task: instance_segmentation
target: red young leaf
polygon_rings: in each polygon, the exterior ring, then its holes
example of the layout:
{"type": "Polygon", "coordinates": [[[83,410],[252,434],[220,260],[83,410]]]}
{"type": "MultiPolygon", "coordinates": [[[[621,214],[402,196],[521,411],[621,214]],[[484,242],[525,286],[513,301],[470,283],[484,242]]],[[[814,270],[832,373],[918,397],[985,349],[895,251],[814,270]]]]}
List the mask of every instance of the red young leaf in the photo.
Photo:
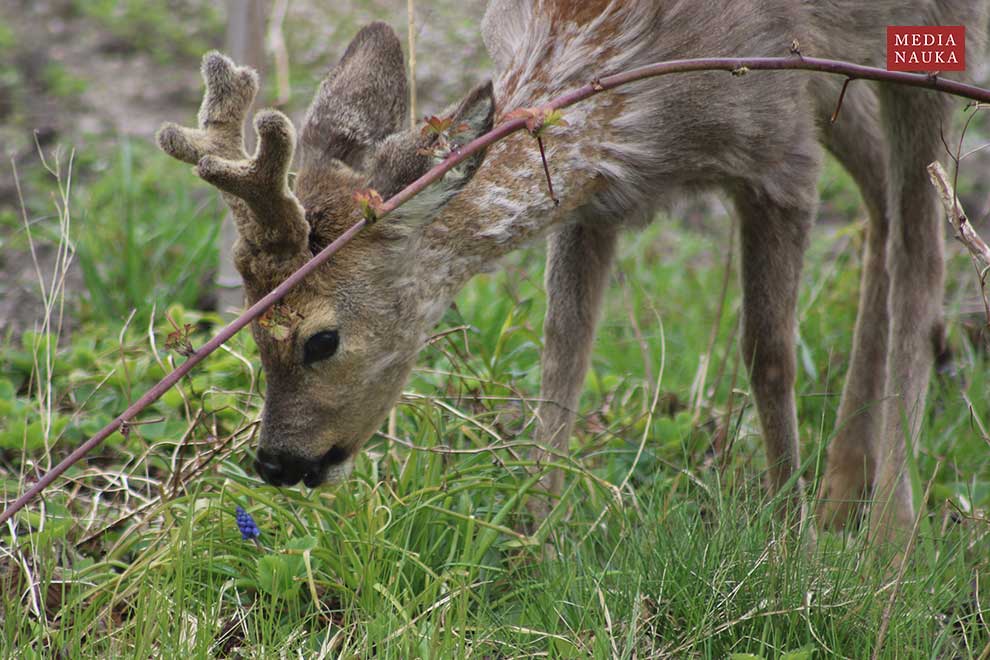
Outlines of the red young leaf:
{"type": "Polygon", "coordinates": [[[181,354],[186,357],[190,356],[194,351],[191,341],[189,339],[189,335],[193,327],[193,324],[184,324],[182,328],[176,327],[173,322],[174,330],[168,334],[165,343],[165,349],[181,354]]]}
{"type": "Polygon", "coordinates": [[[171,316],[167,311],[164,315],[174,330],[168,334],[165,343],[166,349],[187,357],[191,356],[195,351],[189,338],[189,336],[193,328],[193,324],[184,324],[181,328],[171,316]]]}
{"type": "Polygon", "coordinates": [[[540,121],[539,116],[540,111],[536,108],[518,108],[505,115],[504,120],[509,121],[520,119],[525,120],[526,126],[531,133],[535,131],[540,121]]]}
{"type": "Polygon", "coordinates": [[[283,341],[291,337],[293,328],[303,316],[283,302],[278,302],[267,309],[258,319],[258,323],[262,328],[266,329],[271,336],[278,341],[283,341]]]}
{"type": "Polygon", "coordinates": [[[425,124],[422,129],[421,132],[424,137],[441,134],[447,130],[452,123],[452,118],[442,118],[432,115],[425,118],[425,124]]]}
{"type": "Polygon", "coordinates": [[[541,134],[544,129],[551,126],[560,126],[565,127],[569,125],[563,118],[563,114],[560,110],[551,108],[550,106],[541,106],[543,107],[525,108],[521,108],[511,111],[505,116],[505,120],[524,119],[528,131],[535,136],[541,134]]]}
{"type": "Polygon", "coordinates": [[[375,222],[382,214],[384,202],[379,192],[370,188],[365,190],[357,191],[353,194],[353,198],[361,207],[364,218],[369,222],[375,222]]]}

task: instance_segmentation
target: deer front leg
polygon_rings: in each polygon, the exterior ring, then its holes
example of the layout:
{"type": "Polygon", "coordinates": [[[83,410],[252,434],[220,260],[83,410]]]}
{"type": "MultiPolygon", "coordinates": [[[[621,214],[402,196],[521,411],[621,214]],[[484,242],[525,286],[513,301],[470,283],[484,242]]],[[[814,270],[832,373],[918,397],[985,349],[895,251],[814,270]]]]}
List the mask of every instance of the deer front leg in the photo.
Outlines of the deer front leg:
{"type": "Polygon", "coordinates": [[[907,468],[908,452],[913,451],[920,432],[929,380],[935,357],[935,348],[942,342],[943,238],[937,195],[927,178],[926,165],[937,158],[942,150],[942,130],[947,123],[945,99],[912,90],[886,86],[881,88],[881,103],[891,151],[890,161],[891,175],[890,195],[891,223],[886,263],[890,274],[889,311],[891,324],[887,364],[884,429],[875,449],[876,467],[873,502],[870,513],[870,535],[873,540],[903,543],[914,524],[915,514],[907,468]]]}
{"type": "MultiPolygon", "coordinates": [[[[548,450],[535,452],[537,459],[545,457],[548,451],[565,452],[575,419],[575,410],[589,364],[596,323],[615,248],[616,230],[612,227],[575,223],[563,226],[549,237],[545,282],[548,304],[544,325],[544,349],[542,355],[541,403],[537,413],[537,443],[548,450]]],[[[551,492],[559,492],[563,475],[555,470],[544,483],[551,492]]]]}
{"type": "MultiPolygon", "coordinates": [[[[807,200],[803,204],[781,203],[764,190],[746,187],[736,192],[735,201],[741,220],[742,275],[743,297],[742,353],[750,374],[750,385],[760,419],[766,451],[771,491],[777,494],[800,468],[796,407],[794,389],[796,370],[795,340],[797,295],[803,257],[815,207],[815,190],[812,184],[806,191],[807,200]]],[[[796,488],[796,499],[800,498],[800,488],[796,488]]]]}
{"type": "Polygon", "coordinates": [[[837,81],[822,95],[820,124],[827,147],[840,161],[857,183],[869,215],[867,239],[864,245],[860,295],[849,369],[839,405],[835,435],[829,446],[825,473],[819,494],[818,524],[840,530],[858,522],[863,503],[871,497],[874,476],[876,438],[881,435],[889,327],[888,302],[889,280],[886,264],[886,253],[889,231],[887,143],[880,124],[877,97],[868,87],[849,88],[842,110],[843,121],[832,123],[827,119],[833,110],[838,87],[837,81]]]}
{"type": "Polygon", "coordinates": [[[871,496],[875,467],[876,438],[882,431],[883,400],[886,372],[886,353],[889,329],[887,298],[889,283],[885,262],[887,230],[886,219],[871,211],[871,222],[864,247],[860,296],[849,369],[839,406],[835,436],[829,446],[825,472],[819,493],[818,522],[823,528],[844,529],[857,524],[863,503],[871,496]]]}

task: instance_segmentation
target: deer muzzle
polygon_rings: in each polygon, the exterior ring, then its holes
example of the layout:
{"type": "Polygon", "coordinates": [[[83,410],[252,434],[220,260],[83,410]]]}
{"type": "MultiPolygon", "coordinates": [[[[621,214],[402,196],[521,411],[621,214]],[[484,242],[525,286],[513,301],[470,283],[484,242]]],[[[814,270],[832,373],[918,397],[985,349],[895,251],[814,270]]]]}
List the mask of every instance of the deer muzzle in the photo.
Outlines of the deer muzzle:
{"type": "Polygon", "coordinates": [[[314,488],[327,481],[328,476],[333,476],[332,481],[337,481],[349,471],[350,455],[345,449],[334,447],[317,459],[303,458],[287,452],[270,452],[264,449],[259,449],[255,463],[255,467],[258,473],[265,482],[278,487],[295,485],[301,480],[307,487],[314,488]]]}

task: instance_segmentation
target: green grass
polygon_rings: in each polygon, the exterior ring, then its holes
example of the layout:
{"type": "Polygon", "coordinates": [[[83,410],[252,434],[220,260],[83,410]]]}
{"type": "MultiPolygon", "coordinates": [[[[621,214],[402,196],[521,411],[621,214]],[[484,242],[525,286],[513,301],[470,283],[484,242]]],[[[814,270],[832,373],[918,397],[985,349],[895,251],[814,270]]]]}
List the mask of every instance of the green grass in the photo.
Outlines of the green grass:
{"type": "MultiPolygon", "coordinates": [[[[972,420],[989,420],[985,354],[960,331],[959,308],[977,284],[965,256],[950,259],[949,321],[962,379],[934,380],[916,469],[922,485],[935,478],[917,551],[900,582],[862,535],[822,535],[817,543],[777,520],[760,484],[765,459],[734,337],[740,311],[728,230],[701,234],[664,219],[623,242],[584,395],[571,460],[556,460],[568,480],[547,521],[531,520],[525,499],[538,498],[527,458],[545,304],[540,249],[525,250],[506,262],[504,273],[479,276],[463,291],[437,331],[466,326],[426,348],[396,415],[397,443],[375,438],[345,485],[310,492],[263,485],[249,467],[260,401],[257,351],[245,333],[144,413],[124,438],[118,433],[0,532],[0,648],[4,657],[63,654],[69,657],[267,657],[287,650],[308,656],[409,658],[496,657],[867,657],[876,649],[882,621],[890,621],[879,657],[979,657],[988,650],[990,453],[972,420]],[[238,504],[252,513],[262,531],[259,545],[242,540],[233,520],[238,504]],[[704,386],[696,386],[701,359],[708,361],[704,386]],[[650,414],[658,381],[661,405],[650,414]],[[719,303],[728,265],[728,296],[719,303]]],[[[111,160],[85,163],[93,176],[73,197],[73,239],[89,292],[70,342],[59,342],[55,324],[0,351],[0,489],[8,500],[183,359],[167,343],[169,333],[189,323],[191,342],[199,346],[219,325],[215,314],[196,312],[221,211],[211,196],[188,197],[188,170],[126,143],[111,160]]],[[[851,338],[862,226],[854,222],[821,232],[811,249],[801,297],[799,403],[806,476],[813,485],[832,431],[851,338]]],[[[848,208],[848,179],[830,168],[825,198],[848,208]]],[[[66,225],[41,218],[33,227],[34,239],[56,241],[66,225]]]]}
{"type": "Polygon", "coordinates": [[[118,151],[108,162],[94,164],[93,169],[101,170],[99,178],[86,188],[85,213],[81,219],[87,228],[76,242],[76,250],[89,297],[81,312],[86,319],[123,320],[135,309],[137,323],[146,324],[153,308],[171,304],[195,306],[209,286],[209,276],[216,267],[219,224],[216,220],[221,205],[215,196],[188,186],[189,168],[179,163],[165,161],[148,145],[122,140],[118,151]]]}

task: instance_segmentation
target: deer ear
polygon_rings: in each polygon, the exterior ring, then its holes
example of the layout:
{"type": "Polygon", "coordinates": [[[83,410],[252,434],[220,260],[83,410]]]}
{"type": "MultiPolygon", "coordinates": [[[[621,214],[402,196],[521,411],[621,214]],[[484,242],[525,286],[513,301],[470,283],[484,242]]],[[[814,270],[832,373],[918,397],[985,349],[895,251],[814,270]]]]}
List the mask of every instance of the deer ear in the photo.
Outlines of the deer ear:
{"type": "MultiPolygon", "coordinates": [[[[491,81],[477,87],[452,111],[448,111],[445,116],[450,118],[450,128],[443,137],[426,130],[413,130],[391,135],[375,150],[370,162],[370,185],[387,199],[414,181],[447,156],[449,149],[456,145],[465,145],[492,129],[495,115],[495,100],[491,81]]],[[[442,180],[429,187],[408,203],[407,215],[414,209],[413,215],[429,215],[444,204],[470,180],[484,161],[485,152],[482,148],[445,174],[442,180]]]]}
{"type": "Polygon", "coordinates": [[[401,127],[407,114],[407,85],[401,44],[395,32],[386,23],[376,22],[363,28],[351,42],[341,60],[328,74],[320,86],[306,115],[301,136],[302,158],[301,167],[305,169],[330,159],[337,159],[358,170],[370,150],[401,127]]]}
{"type": "MultiPolygon", "coordinates": [[[[463,99],[454,113],[452,125],[461,131],[458,135],[458,142],[465,144],[491,131],[494,125],[496,106],[492,82],[489,80],[475,88],[463,99]]],[[[484,160],[486,149],[482,149],[470,157],[448,175],[459,188],[472,178],[484,160]]]]}
{"type": "Polygon", "coordinates": [[[465,143],[478,137],[490,131],[493,127],[495,112],[495,100],[492,82],[489,80],[473,89],[459,104],[453,115],[453,127],[461,127],[463,133],[457,136],[465,143]],[[466,133],[467,141],[460,137],[466,133]]]}

